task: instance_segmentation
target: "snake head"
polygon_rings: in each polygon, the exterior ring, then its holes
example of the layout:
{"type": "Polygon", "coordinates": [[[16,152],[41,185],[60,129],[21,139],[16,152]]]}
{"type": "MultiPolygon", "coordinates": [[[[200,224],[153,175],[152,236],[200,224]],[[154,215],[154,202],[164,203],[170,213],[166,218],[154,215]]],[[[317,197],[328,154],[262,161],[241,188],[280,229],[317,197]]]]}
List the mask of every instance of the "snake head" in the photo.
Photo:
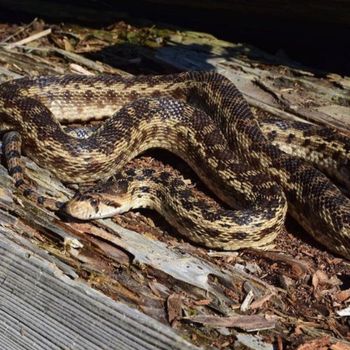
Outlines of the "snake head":
{"type": "Polygon", "coordinates": [[[106,218],[126,212],[132,208],[131,199],[127,191],[127,183],[121,180],[110,182],[110,181],[87,192],[81,193],[77,193],[70,201],[66,203],[62,209],[64,212],[72,217],[82,220],[86,220],[106,218]]]}

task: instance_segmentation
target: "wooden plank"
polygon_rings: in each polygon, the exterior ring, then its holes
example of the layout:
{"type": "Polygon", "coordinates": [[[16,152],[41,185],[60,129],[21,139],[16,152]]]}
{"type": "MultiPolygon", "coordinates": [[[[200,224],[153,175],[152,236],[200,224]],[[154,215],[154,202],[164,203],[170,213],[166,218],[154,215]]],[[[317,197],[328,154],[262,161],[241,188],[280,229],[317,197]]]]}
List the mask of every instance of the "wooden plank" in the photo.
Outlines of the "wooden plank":
{"type": "Polygon", "coordinates": [[[170,328],[165,326],[135,309],[121,303],[116,302],[78,280],[73,280],[55,265],[24,248],[9,239],[9,232],[1,228],[0,253],[0,341],[2,349],[12,350],[27,349],[89,349],[93,350],[108,349],[197,349],[179,336],[170,328]]]}

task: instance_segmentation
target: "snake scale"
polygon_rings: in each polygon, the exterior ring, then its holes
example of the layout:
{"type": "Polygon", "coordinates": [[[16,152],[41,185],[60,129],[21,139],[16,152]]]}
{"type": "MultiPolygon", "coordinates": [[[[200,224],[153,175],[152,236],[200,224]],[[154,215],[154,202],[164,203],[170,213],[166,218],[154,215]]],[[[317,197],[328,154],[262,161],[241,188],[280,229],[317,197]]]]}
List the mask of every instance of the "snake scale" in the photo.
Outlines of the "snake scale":
{"type": "MultiPolygon", "coordinates": [[[[32,159],[53,172],[58,178],[68,183],[81,183],[105,179],[119,172],[119,190],[127,191],[136,203],[128,203],[123,210],[146,205],[145,198],[149,197],[149,188],[153,186],[154,201],[164,200],[174,202],[169,205],[158,206],[160,211],[190,239],[208,247],[227,249],[259,246],[269,243],[283,229],[288,199],[288,211],[315,239],[334,252],[349,259],[350,253],[350,201],[325,175],[298,157],[291,156],[274,145],[278,144],[272,127],[265,124],[266,137],[243,97],[231,81],[214,72],[188,72],[173,75],[125,77],[107,75],[95,76],[68,75],[57,77],[22,78],[0,85],[0,128],[4,133],[17,132],[6,139],[8,160],[14,159],[11,174],[15,177],[23,171],[16,161],[21,153],[11,145],[20,143],[23,151],[32,159]],[[218,198],[236,210],[225,210],[192,198],[192,193],[181,178],[172,176],[167,171],[157,172],[146,167],[132,170],[126,164],[145,150],[157,147],[167,149],[184,159],[218,198]],[[105,119],[99,128],[88,137],[80,138],[64,130],[62,123],[105,119]],[[169,193],[165,194],[156,185],[170,185],[169,193]],[[201,221],[202,225],[197,231],[192,224],[201,221]]],[[[322,159],[320,168],[331,174],[346,168],[349,157],[350,141],[329,128],[311,128],[301,124],[293,126],[304,138],[302,145],[307,150],[304,155],[327,154],[322,159]]],[[[82,194],[65,207],[68,212],[87,202],[98,212],[101,204],[94,195],[82,194]]],[[[105,207],[115,205],[105,192],[105,207]]],[[[23,180],[17,180],[17,188],[23,185],[23,180]]],[[[287,129],[281,123],[274,128],[287,129]]],[[[339,175],[341,179],[347,176],[346,172],[339,175]]],[[[27,189],[25,194],[29,196],[33,193],[27,189]]]]}

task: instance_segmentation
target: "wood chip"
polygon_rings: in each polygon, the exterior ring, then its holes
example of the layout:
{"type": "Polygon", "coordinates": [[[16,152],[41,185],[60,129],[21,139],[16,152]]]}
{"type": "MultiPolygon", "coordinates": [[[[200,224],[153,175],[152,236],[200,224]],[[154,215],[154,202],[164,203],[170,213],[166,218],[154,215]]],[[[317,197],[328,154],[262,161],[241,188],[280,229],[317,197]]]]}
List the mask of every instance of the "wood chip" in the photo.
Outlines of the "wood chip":
{"type": "Polygon", "coordinates": [[[171,325],[173,325],[175,321],[181,318],[182,314],[182,299],[183,299],[182,295],[175,293],[173,293],[168,297],[167,302],[167,306],[168,320],[171,325]]]}
{"type": "Polygon", "coordinates": [[[239,328],[248,332],[270,329],[275,328],[275,320],[267,320],[265,317],[257,315],[250,315],[227,317],[223,317],[208,315],[201,315],[199,316],[191,317],[185,319],[193,322],[198,323],[217,328],[222,327],[230,327],[239,328]]]}

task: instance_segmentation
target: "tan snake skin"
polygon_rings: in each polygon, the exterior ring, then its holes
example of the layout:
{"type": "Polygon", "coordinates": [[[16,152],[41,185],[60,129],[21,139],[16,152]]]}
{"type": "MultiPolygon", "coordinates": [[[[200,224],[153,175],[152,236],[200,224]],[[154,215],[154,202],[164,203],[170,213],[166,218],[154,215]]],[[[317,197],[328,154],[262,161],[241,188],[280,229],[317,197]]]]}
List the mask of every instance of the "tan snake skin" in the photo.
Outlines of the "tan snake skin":
{"type": "MultiPolygon", "coordinates": [[[[218,228],[223,222],[217,212],[201,213],[214,223],[213,229],[204,236],[198,236],[194,240],[209,246],[231,249],[264,244],[272,240],[282,229],[286,208],[285,197],[279,185],[281,185],[288,200],[288,210],[313,237],[334,252],[348,258],[350,254],[350,200],[320,172],[301,160],[284,153],[267,141],[243,97],[231,82],[219,74],[208,72],[191,72],[167,76],[143,76],[128,78],[113,76],[88,77],[72,75],[57,77],[25,78],[0,85],[0,130],[15,130],[21,135],[23,151],[40,164],[49,169],[65,182],[85,182],[108,177],[120,171],[128,161],[148,148],[159,147],[168,149],[181,157],[190,164],[206,185],[222,200],[229,205],[238,209],[232,217],[235,229],[226,231],[218,228]],[[88,138],[80,139],[65,132],[60,123],[104,118],[112,115],[88,138]]],[[[348,160],[349,144],[328,128],[320,137],[341,146],[340,153],[348,160]]],[[[333,153],[331,157],[336,163],[340,156],[333,153]]],[[[191,209],[187,213],[187,219],[191,221],[191,209]]],[[[191,229],[187,236],[196,235],[191,229]]]]}

